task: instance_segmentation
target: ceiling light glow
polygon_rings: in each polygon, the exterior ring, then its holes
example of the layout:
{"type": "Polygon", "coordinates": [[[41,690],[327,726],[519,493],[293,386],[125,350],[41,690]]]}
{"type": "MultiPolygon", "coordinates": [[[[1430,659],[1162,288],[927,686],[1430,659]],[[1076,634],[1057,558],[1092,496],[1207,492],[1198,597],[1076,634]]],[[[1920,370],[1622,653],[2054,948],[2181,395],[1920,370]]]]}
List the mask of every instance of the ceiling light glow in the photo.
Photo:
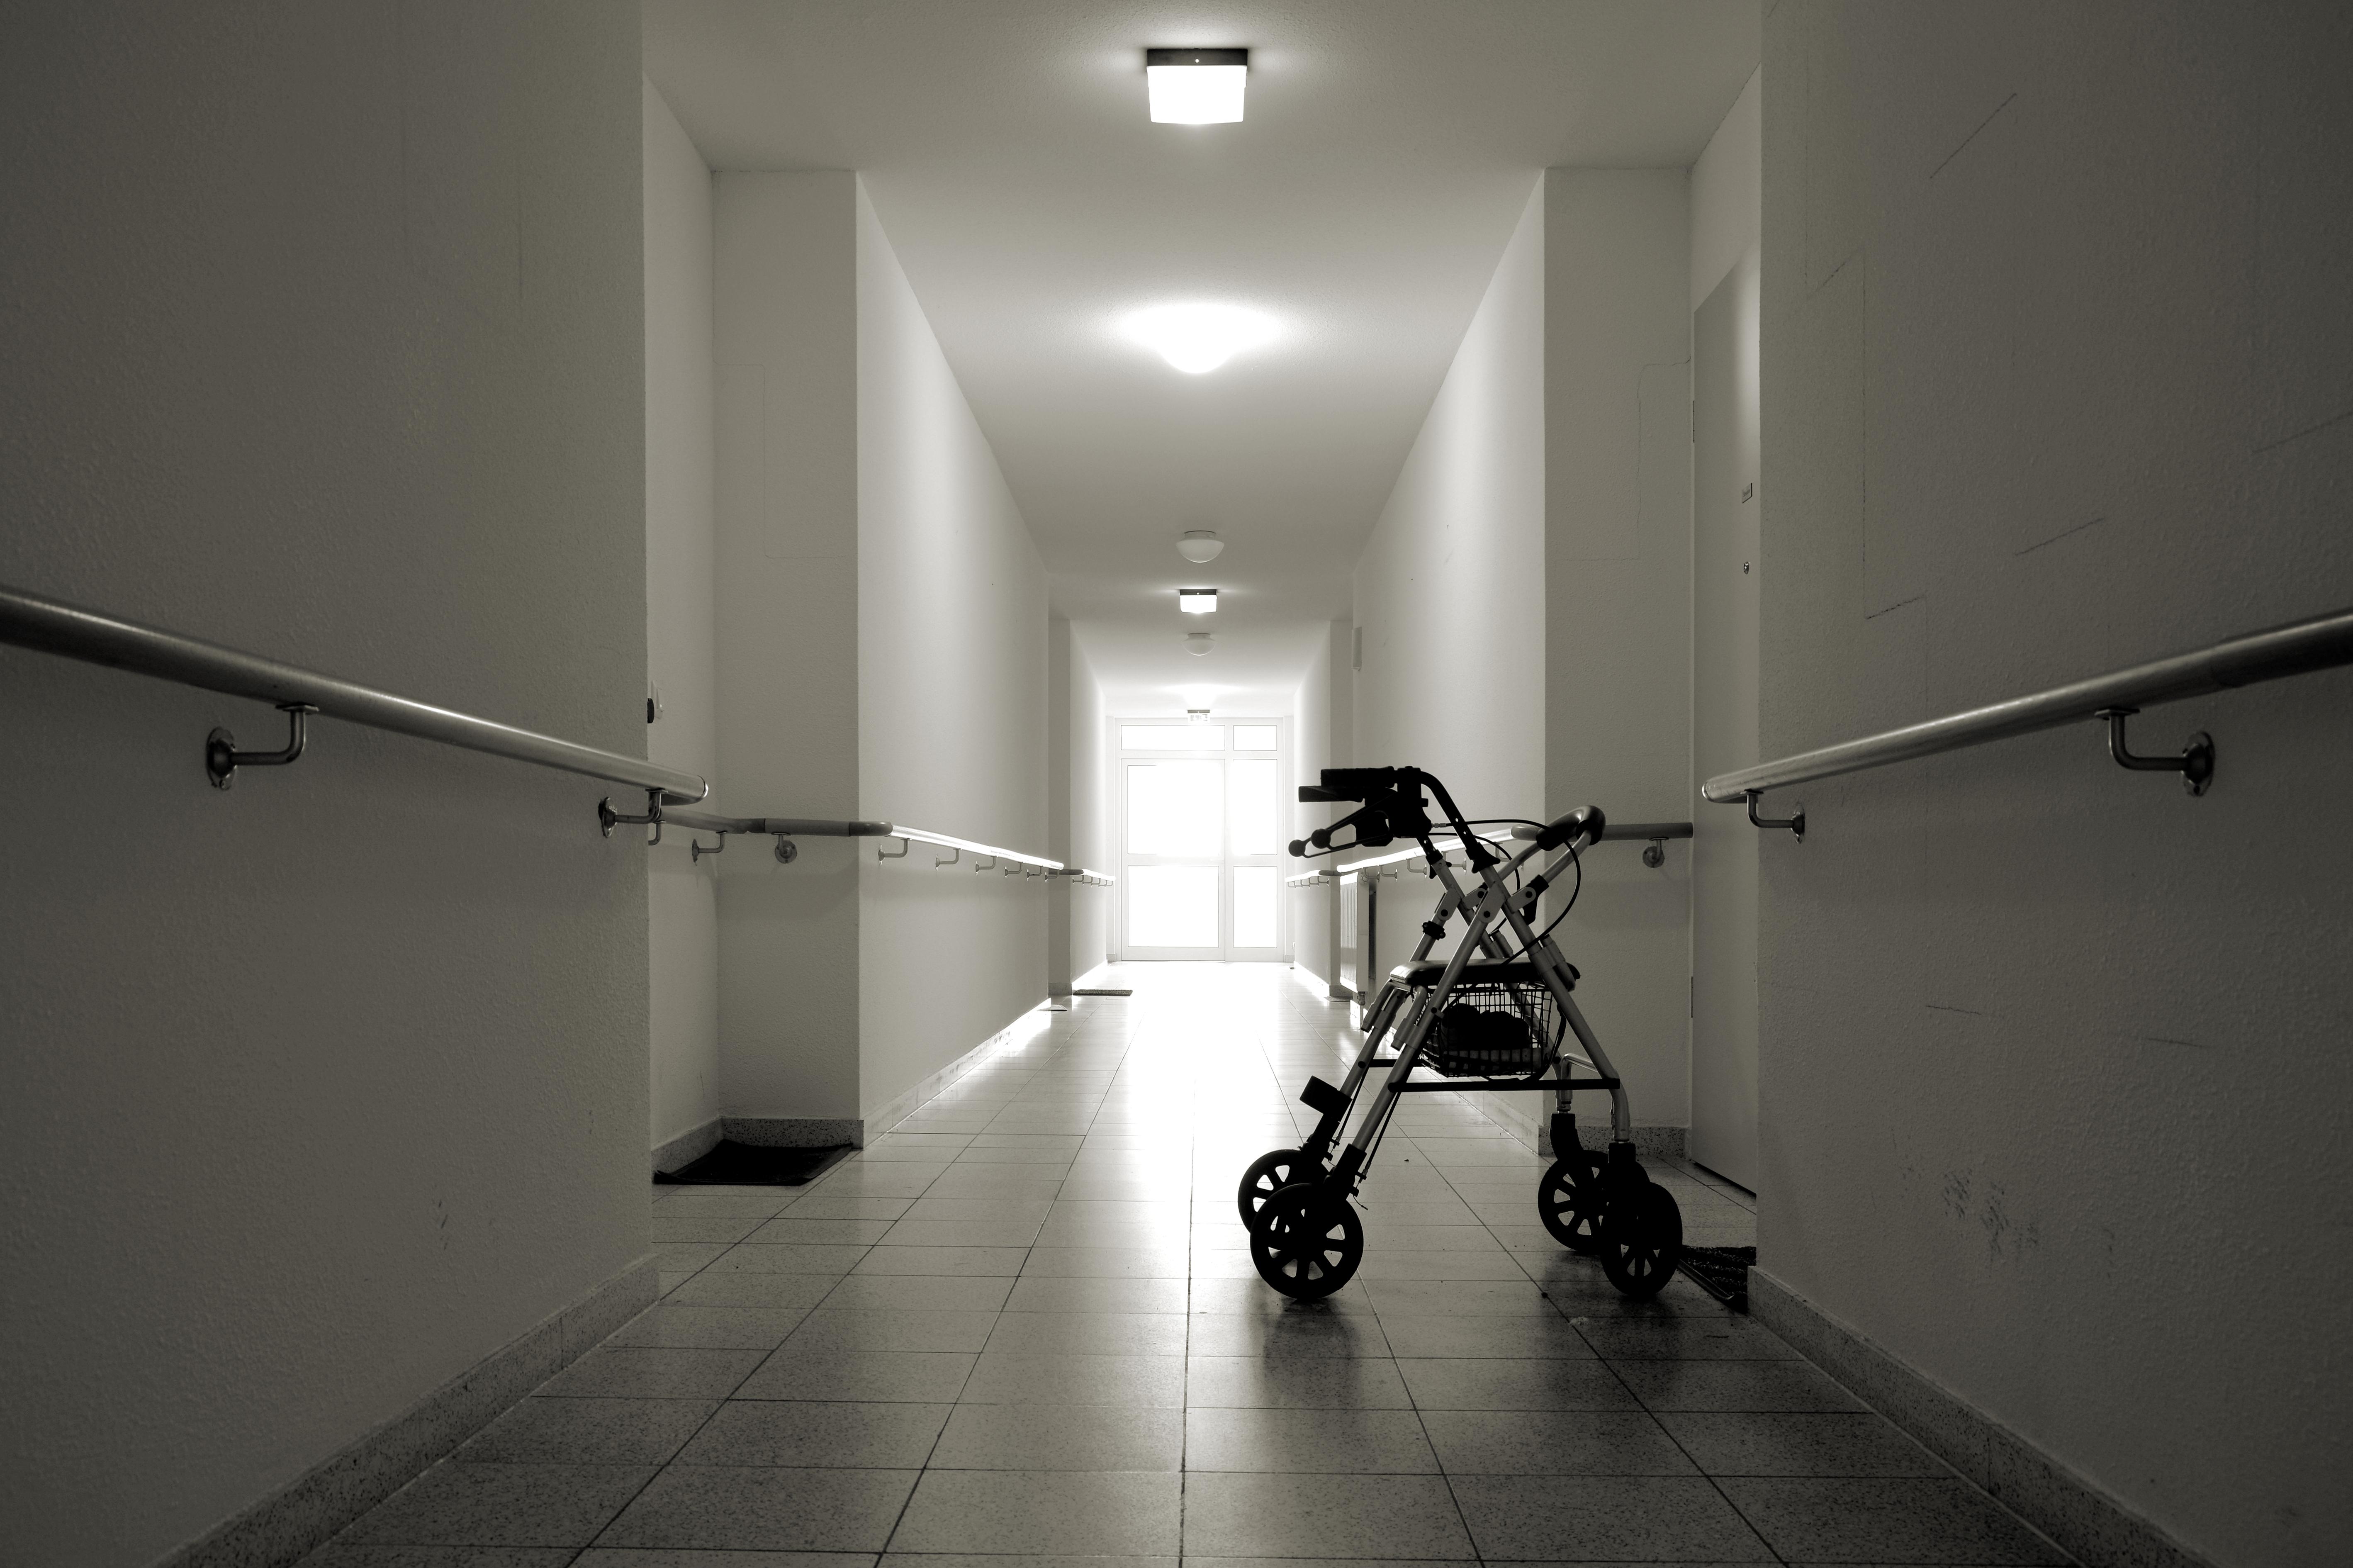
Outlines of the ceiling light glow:
{"type": "Polygon", "coordinates": [[[1155,48],[1145,50],[1149,117],[1153,122],[1185,124],[1230,123],[1242,122],[1249,50],[1241,48],[1155,48]]]}
{"type": "Polygon", "coordinates": [[[1190,375],[1207,374],[1222,366],[1236,354],[1271,342],[1280,332],[1272,319],[1260,313],[1238,306],[1208,302],[1187,302],[1155,306],[1131,313],[1124,323],[1127,336],[1159,354],[1172,367],[1190,375]]]}
{"type": "Polygon", "coordinates": [[[1177,589],[1178,608],[1182,613],[1192,615],[1215,614],[1218,608],[1218,591],[1214,588],[1177,589]]]}

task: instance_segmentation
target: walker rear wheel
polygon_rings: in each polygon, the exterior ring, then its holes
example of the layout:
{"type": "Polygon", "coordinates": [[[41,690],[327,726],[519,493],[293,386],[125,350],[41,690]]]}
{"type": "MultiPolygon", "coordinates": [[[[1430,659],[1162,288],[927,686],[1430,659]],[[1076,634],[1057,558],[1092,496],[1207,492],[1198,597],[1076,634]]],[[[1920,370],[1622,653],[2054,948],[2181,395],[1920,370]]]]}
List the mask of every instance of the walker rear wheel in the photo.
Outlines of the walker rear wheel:
{"type": "Polygon", "coordinates": [[[1240,1219],[1246,1227],[1254,1225],[1261,1211],[1277,1192],[1309,1174],[1300,1150],[1293,1149],[1271,1150],[1252,1162],[1244,1171],[1236,1194],[1240,1219]]]}
{"type": "Polygon", "coordinates": [[[1666,1190],[1643,1177],[1613,1192],[1601,1225],[1599,1257],[1607,1277],[1624,1296],[1641,1300],[1655,1297],[1672,1277],[1681,1256],[1683,1230],[1679,1207],[1666,1190]]]}
{"type": "Polygon", "coordinates": [[[1250,1256],[1261,1277],[1281,1293],[1293,1300],[1320,1300],[1347,1285],[1362,1262],[1365,1234],[1360,1218],[1347,1200],[1328,1195],[1319,1184],[1302,1181],[1281,1190],[1264,1207],[1250,1236],[1250,1256]]]}
{"type": "Polygon", "coordinates": [[[1565,1160],[1556,1160],[1542,1178],[1537,1197],[1540,1219],[1548,1232],[1563,1245],[1578,1254],[1590,1256],[1603,1249],[1599,1233],[1600,1213],[1594,1197],[1598,1185],[1589,1166],[1582,1170],[1565,1160]]]}

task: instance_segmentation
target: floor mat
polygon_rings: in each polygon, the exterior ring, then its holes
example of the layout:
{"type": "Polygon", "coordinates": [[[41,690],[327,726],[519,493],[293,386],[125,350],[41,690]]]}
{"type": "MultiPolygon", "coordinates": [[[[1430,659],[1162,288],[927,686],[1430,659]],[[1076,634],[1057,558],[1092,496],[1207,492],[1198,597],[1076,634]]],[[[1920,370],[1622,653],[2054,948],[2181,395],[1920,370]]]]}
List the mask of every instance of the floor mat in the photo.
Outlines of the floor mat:
{"type": "Polygon", "coordinates": [[[1748,1309],[1746,1275],[1756,1259],[1756,1248],[1752,1246],[1730,1247],[1684,1247],[1679,1268],[1714,1298],[1746,1314],[1748,1309]]]}
{"type": "Polygon", "coordinates": [[[751,1145],[724,1139],[707,1153],[676,1171],[656,1173],[654,1180],[657,1184],[797,1186],[806,1184],[854,1150],[849,1144],[821,1148],[751,1145]]]}

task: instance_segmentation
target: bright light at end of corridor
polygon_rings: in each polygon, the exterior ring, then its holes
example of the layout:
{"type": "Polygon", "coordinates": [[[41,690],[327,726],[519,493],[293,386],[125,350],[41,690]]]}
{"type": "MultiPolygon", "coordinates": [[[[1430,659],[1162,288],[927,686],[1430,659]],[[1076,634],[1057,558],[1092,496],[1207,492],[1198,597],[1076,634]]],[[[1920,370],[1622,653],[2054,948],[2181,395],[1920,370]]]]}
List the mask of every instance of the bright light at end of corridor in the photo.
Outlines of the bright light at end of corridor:
{"type": "Polygon", "coordinates": [[[1137,311],[1126,317],[1123,324],[1127,336],[1159,354],[1174,369],[1198,376],[1219,368],[1239,352],[1263,345],[1279,335],[1275,322],[1261,313],[1236,306],[1210,303],[1173,303],[1137,311]]]}
{"type": "Polygon", "coordinates": [[[1155,48],[1145,51],[1149,119],[1157,123],[1200,124],[1241,122],[1248,69],[1248,49],[1237,48],[1180,49],[1155,48]]]}

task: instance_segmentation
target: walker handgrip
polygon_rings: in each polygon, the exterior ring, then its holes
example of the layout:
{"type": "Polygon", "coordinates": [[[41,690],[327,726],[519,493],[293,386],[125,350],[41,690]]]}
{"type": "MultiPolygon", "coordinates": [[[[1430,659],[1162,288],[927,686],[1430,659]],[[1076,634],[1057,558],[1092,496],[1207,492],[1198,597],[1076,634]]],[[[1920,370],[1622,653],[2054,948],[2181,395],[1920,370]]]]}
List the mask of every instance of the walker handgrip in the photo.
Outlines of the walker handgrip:
{"type": "Polygon", "coordinates": [[[1544,829],[1536,841],[1540,852],[1548,852],[1570,843],[1581,837],[1588,846],[1599,841],[1606,825],[1606,818],[1600,807],[1588,805],[1556,819],[1544,829]]]}

